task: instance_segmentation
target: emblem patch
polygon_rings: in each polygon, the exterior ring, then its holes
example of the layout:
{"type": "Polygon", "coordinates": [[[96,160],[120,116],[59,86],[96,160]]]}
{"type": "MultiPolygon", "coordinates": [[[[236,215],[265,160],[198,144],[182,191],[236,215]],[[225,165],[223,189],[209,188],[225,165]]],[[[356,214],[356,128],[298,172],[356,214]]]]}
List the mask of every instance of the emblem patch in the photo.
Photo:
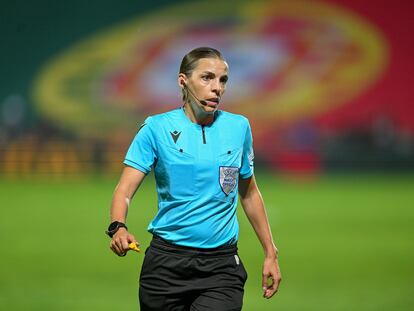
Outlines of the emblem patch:
{"type": "Polygon", "coordinates": [[[238,167],[237,167],[220,166],[220,185],[223,192],[227,195],[234,189],[237,183],[238,175],[238,167]]]}

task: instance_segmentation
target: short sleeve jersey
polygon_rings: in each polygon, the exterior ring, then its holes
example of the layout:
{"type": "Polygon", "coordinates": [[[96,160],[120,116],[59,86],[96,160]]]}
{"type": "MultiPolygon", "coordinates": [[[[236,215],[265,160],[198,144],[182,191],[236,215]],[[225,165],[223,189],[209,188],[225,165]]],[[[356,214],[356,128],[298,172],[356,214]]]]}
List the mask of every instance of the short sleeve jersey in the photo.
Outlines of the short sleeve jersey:
{"type": "Polygon", "coordinates": [[[243,116],[218,110],[212,124],[204,126],[191,122],[185,114],[183,107],[165,113],[152,116],[147,118],[130,145],[124,163],[147,174],[154,169],[158,199],[158,210],[156,216],[149,225],[148,231],[172,243],[178,245],[201,248],[214,248],[219,246],[235,244],[238,240],[239,228],[236,213],[238,186],[239,177],[245,179],[253,176],[253,158],[252,135],[248,120],[243,116]]]}

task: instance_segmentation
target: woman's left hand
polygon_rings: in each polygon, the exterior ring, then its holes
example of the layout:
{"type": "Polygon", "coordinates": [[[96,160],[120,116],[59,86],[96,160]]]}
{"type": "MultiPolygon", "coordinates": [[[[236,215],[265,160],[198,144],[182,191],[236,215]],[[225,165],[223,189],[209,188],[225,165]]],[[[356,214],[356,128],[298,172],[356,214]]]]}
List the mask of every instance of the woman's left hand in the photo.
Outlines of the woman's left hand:
{"type": "Polygon", "coordinates": [[[280,270],[277,257],[267,257],[264,262],[263,269],[262,281],[263,289],[263,297],[268,299],[272,297],[278,290],[280,283],[282,279],[280,270]]]}

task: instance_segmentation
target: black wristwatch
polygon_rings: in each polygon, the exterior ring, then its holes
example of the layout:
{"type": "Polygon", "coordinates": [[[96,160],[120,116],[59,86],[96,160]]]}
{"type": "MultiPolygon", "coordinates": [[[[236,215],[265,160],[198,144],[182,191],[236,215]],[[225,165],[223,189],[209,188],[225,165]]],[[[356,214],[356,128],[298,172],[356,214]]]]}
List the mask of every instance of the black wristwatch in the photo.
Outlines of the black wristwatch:
{"type": "Polygon", "coordinates": [[[111,239],[115,233],[121,228],[123,227],[124,228],[127,230],[128,230],[127,226],[123,223],[121,222],[115,221],[111,223],[108,228],[105,232],[111,239]]]}

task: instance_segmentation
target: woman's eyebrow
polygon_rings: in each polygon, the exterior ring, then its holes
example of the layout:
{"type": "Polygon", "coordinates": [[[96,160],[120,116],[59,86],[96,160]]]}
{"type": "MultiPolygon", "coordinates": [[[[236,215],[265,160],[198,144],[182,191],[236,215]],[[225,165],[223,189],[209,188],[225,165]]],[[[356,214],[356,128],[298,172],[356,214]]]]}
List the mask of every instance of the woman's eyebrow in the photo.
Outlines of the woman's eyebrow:
{"type": "Polygon", "coordinates": [[[210,71],[204,71],[200,74],[204,74],[211,75],[215,76],[215,73],[210,71]]]}
{"type": "MultiPolygon", "coordinates": [[[[203,75],[207,75],[215,77],[217,75],[213,72],[209,71],[204,71],[200,74],[203,75]]],[[[223,79],[228,80],[228,75],[226,74],[221,76],[220,75],[220,79],[223,79]]]]}

